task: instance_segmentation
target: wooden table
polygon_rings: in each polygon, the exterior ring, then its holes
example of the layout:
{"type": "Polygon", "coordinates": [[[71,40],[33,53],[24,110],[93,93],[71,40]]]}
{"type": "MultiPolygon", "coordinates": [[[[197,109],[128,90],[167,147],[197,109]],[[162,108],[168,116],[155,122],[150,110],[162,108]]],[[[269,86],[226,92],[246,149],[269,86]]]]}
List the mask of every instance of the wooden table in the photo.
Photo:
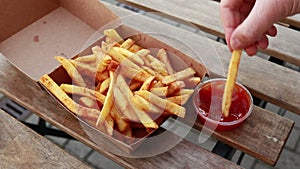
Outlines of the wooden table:
{"type": "MultiPolygon", "coordinates": [[[[172,149],[167,152],[153,157],[138,159],[128,158],[115,155],[110,152],[103,149],[104,145],[95,144],[85,133],[80,126],[79,122],[69,113],[35,82],[22,73],[7,61],[4,57],[0,55],[0,91],[12,99],[36,114],[53,125],[64,131],[80,141],[121,165],[127,168],[164,168],[168,167],[181,168],[197,168],[200,166],[203,168],[218,168],[226,166],[226,168],[241,168],[238,165],[206,150],[199,146],[185,140],[182,141],[172,149]]],[[[214,132],[213,136],[217,139],[229,145],[255,157],[271,165],[275,165],[286,142],[293,126],[294,122],[285,118],[263,109],[255,106],[252,114],[248,120],[238,129],[228,132],[214,132]]],[[[288,108],[296,113],[300,112],[300,104],[299,100],[300,92],[297,88],[300,84],[300,78],[299,73],[283,67],[279,66],[257,57],[250,58],[243,55],[238,81],[247,86],[253,95],[264,100],[271,101],[284,108],[288,108]]],[[[226,69],[230,59],[230,54],[225,45],[208,39],[199,35],[181,29],[146,17],[138,15],[125,23],[136,29],[147,32],[152,31],[162,32],[171,36],[176,37],[193,49],[199,48],[199,46],[205,46],[207,42],[211,43],[220,57],[222,63],[226,69]]],[[[105,4],[120,16],[126,16],[133,13],[109,4],[105,4]]],[[[218,67],[209,67],[211,77],[217,77],[224,76],[224,72],[218,67]]],[[[183,52],[188,53],[185,49],[181,48],[177,41],[166,40],[162,36],[161,40],[168,44],[177,48],[183,52]]],[[[198,131],[204,126],[198,121],[192,124],[198,131]]],[[[177,137],[170,133],[170,138],[177,137]]],[[[194,110],[188,110],[189,113],[194,110]]],[[[186,123],[190,125],[188,121],[186,123]]]]}
{"type": "Polygon", "coordinates": [[[84,168],[88,169],[89,167],[74,157],[67,153],[56,145],[50,141],[43,137],[39,135],[23,124],[16,119],[9,115],[4,111],[0,110],[0,153],[0,164],[1,168],[51,168],[55,169],[60,168],[84,168]]]}

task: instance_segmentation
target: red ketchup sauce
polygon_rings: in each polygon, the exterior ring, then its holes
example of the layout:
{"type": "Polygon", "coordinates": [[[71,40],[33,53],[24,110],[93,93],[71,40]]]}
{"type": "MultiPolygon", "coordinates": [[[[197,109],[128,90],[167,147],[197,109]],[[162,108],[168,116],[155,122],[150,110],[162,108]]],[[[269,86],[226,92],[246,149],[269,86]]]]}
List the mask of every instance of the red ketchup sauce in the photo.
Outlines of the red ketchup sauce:
{"type": "MultiPolygon", "coordinates": [[[[222,99],[225,86],[225,80],[218,81],[212,81],[214,82],[204,84],[199,92],[197,93],[199,98],[198,101],[199,115],[205,116],[217,122],[231,122],[236,121],[244,117],[249,110],[251,105],[251,99],[247,92],[240,86],[236,84],[232,95],[232,99],[231,106],[229,112],[229,116],[225,117],[222,112],[222,99]]],[[[219,123],[217,130],[222,130],[231,129],[236,127],[241,124],[233,124],[233,126],[223,126],[219,123]]],[[[204,118],[200,116],[200,121],[205,122],[204,118]]]]}

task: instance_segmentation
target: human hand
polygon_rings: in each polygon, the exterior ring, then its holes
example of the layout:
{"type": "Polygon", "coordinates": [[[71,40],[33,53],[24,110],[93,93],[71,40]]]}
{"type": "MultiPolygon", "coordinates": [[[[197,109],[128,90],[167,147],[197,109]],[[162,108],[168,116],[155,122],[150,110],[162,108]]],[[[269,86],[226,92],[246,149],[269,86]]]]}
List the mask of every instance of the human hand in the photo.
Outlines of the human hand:
{"type": "Polygon", "coordinates": [[[255,55],[258,51],[258,47],[264,49],[268,47],[268,36],[276,36],[277,32],[276,28],[273,24],[277,21],[286,17],[300,12],[300,0],[221,0],[220,12],[221,18],[225,32],[226,41],[231,52],[234,49],[244,49],[249,56],[255,55]]]}

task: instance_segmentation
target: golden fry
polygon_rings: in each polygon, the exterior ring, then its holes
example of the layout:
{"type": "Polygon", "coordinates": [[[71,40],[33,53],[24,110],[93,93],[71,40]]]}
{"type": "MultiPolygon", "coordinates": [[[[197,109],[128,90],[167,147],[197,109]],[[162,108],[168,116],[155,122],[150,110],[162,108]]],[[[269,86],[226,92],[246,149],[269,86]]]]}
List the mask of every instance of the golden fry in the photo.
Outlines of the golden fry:
{"type": "Polygon", "coordinates": [[[92,54],[92,55],[81,56],[73,60],[83,63],[95,63],[97,58],[96,57],[96,56],[92,54]]]}
{"type": "Polygon", "coordinates": [[[168,73],[165,67],[165,64],[160,61],[156,58],[151,55],[147,55],[146,58],[150,63],[151,68],[157,72],[163,75],[164,76],[168,75],[168,73]]]}
{"type": "Polygon", "coordinates": [[[56,56],[55,59],[59,61],[64,68],[75,83],[76,84],[80,86],[85,87],[87,86],[84,80],[78,71],[69,60],[61,56],[56,56]]]}
{"type": "Polygon", "coordinates": [[[166,97],[168,94],[168,86],[164,86],[164,87],[151,88],[150,91],[152,93],[156,95],[157,96],[162,97],[166,97]]]}
{"type": "Polygon", "coordinates": [[[144,90],[138,90],[140,91],[136,91],[135,94],[139,95],[150,102],[161,108],[166,110],[172,114],[176,115],[180,117],[184,118],[185,116],[186,111],[185,108],[178,105],[174,103],[167,100],[161,98],[155,95],[148,91],[144,90]]]}
{"type": "Polygon", "coordinates": [[[140,50],[143,49],[143,48],[138,45],[135,44],[133,45],[128,49],[132,52],[135,53],[140,50]]]}
{"type": "Polygon", "coordinates": [[[61,102],[72,112],[79,116],[83,118],[94,120],[98,118],[99,112],[98,110],[84,107],[78,104],[69,97],[48,75],[43,75],[39,80],[40,83],[44,86],[61,102]]]}
{"type": "Polygon", "coordinates": [[[192,94],[186,94],[182,95],[174,96],[166,98],[167,100],[177,104],[180,105],[184,105],[189,99],[191,95],[192,94]]]}
{"type": "Polygon", "coordinates": [[[131,91],[133,91],[137,90],[142,86],[143,82],[132,80],[131,81],[129,86],[131,91]]]}
{"type": "Polygon", "coordinates": [[[167,53],[164,49],[160,49],[157,54],[157,58],[163,63],[165,64],[168,74],[174,74],[175,72],[173,68],[167,55],[167,53]]]}
{"type": "Polygon", "coordinates": [[[196,87],[201,81],[201,78],[199,77],[192,77],[190,78],[189,78],[185,80],[184,81],[186,88],[191,88],[191,89],[196,87]]]}
{"type": "Polygon", "coordinates": [[[82,104],[87,107],[93,107],[95,104],[95,100],[92,99],[88,97],[81,97],[79,100],[81,104],[82,104]]]}
{"type": "Polygon", "coordinates": [[[101,109],[100,114],[97,120],[96,125],[97,127],[100,123],[101,125],[109,115],[109,113],[113,105],[113,93],[114,77],[114,72],[110,71],[109,73],[110,81],[109,88],[103,104],[102,111],[101,109]]]}
{"type": "Polygon", "coordinates": [[[109,37],[113,39],[115,41],[121,44],[124,42],[123,38],[121,37],[115,29],[108,29],[104,31],[104,34],[109,37]]]}
{"type": "Polygon", "coordinates": [[[135,42],[131,39],[129,38],[125,40],[120,46],[121,48],[128,49],[133,45],[134,45],[135,42]]]}
{"type": "Polygon", "coordinates": [[[120,53],[133,62],[139,65],[143,65],[144,63],[144,62],[139,56],[134,53],[133,53],[130,51],[126,49],[118,47],[113,47],[113,49],[120,53]]]}
{"type": "Polygon", "coordinates": [[[101,83],[99,91],[101,93],[103,93],[107,91],[109,87],[111,78],[108,78],[106,79],[101,83]]]}
{"type": "Polygon", "coordinates": [[[155,80],[155,76],[150,76],[150,77],[146,79],[140,88],[140,90],[150,90],[151,87],[154,80],[155,80]]]}
{"type": "Polygon", "coordinates": [[[183,70],[170,75],[164,77],[164,79],[162,79],[162,83],[165,84],[169,84],[176,81],[184,80],[191,77],[192,76],[196,73],[193,69],[194,68],[187,68],[183,70]]]}
{"type": "Polygon", "coordinates": [[[228,117],[231,104],[232,96],[232,91],[233,91],[237,76],[238,68],[239,65],[242,52],[241,50],[234,50],[232,54],[231,60],[229,66],[227,78],[227,80],[224,91],[222,105],[222,111],[225,117],[228,117]]]}
{"type": "Polygon", "coordinates": [[[141,70],[141,68],[130,60],[120,53],[113,48],[107,53],[112,57],[112,58],[120,63],[120,65],[125,65],[125,66],[133,68],[137,70],[141,70]]]}
{"type": "Polygon", "coordinates": [[[65,84],[61,84],[60,87],[63,91],[67,93],[74,94],[82,96],[89,97],[89,98],[98,100],[99,102],[103,104],[105,99],[105,96],[102,94],[96,91],[83,87],[73,85],[65,84]]]}
{"type": "Polygon", "coordinates": [[[136,105],[135,106],[142,110],[146,112],[154,113],[158,114],[156,113],[161,113],[161,109],[156,106],[148,101],[142,97],[138,95],[134,95],[132,98],[132,102],[136,105]]]}

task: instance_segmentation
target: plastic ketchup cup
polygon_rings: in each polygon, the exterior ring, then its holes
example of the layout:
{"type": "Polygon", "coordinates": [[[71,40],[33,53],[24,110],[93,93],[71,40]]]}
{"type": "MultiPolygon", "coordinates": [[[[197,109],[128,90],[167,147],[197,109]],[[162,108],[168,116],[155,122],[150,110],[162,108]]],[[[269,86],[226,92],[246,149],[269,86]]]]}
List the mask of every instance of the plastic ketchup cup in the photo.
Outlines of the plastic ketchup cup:
{"type": "Polygon", "coordinates": [[[198,119],[202,122],[204,126],[214,130],[224,131],[225,130],[231,130],[241,125],[248,116],[252,113],[253,105],[253,101],[252,97],[250,93],[244,86],[237,82],[235,84],[234,90],[232,94],[232,99],[231,106],[229,112],[229,116],[225,117],[222,112],[222,99],[225,87],[226,79],[213,79],[203,82],[197,87],[193,97],[193,104],[197,114],[198,114],[198,119]]]}

